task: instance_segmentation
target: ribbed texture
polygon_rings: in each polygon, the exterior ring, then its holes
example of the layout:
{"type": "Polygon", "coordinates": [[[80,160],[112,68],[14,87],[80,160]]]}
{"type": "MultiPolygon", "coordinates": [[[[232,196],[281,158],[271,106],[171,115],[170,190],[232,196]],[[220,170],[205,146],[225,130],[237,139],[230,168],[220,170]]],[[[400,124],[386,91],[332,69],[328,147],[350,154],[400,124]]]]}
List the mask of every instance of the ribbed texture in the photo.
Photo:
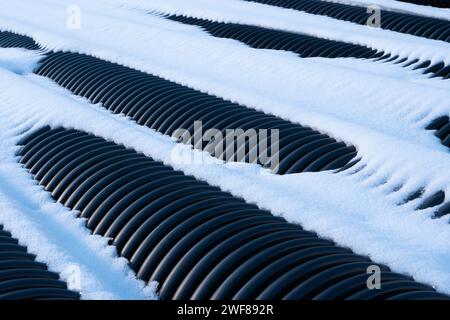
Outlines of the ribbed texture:
{"type": "Polygon", "coordinates": [[[35,261],[35,256],[31,254],[27,253],[27,248],[18,244],[18,240],[12,237],[10,233],[4,230],[2,225],[0,225],[0,300],[42,299],[79,299],[79,293],[68,290],[66,283],[60,280],[58,274],[48,271],[46,264],[35,261]]]}
{"type": "MultiPolygon", "coordinates": [[[[426,209],[435,207],[435,218],[441,217],[450,213],[450,202],[444,203],[445,199],[445,195],[444,191],[440,190],[423,200],[417,209],[426,209]]],[[[443,116],[435,119],[427,126],[426,130],[436,130],[435,134],[441,141],[445,146],[450,147],[450,122],[448,116],[443,116]]],[[[423,192],[423,190],[420,190],[411,198],[414,199],[418,198],[423,192]]]]}
{"type": "MultiPolygon", "coordinates": [[[[264,129],[279,129],[279,165],[271,168],[277,173],[281,174],[338,169],[347,164],[356,154],[356,149],[317,131],[237,104],[136,70],[81,54],[57,52],[49,54],[42,62],[36,73],[49,78],[75,94],[87,98],[93,103],[100,103],[110,111],[128,116],[141,125],[146,126],[167,135],[171,135],[176,130],[181,128],[189,131],[191,135],[190,141],[196,149],[210,150],[206,142],[199,141],[195,142],[194,121],[201,121],[203,133],[212,128],[220,130],[225,138],[227,129],[259,130],[264,129]]],[[[250,162],[251,151],[247,144],[240,149],[230,143],[226,146],[223,138],[222,151],[214,156],[231,161],[250,162]],[[228,151],[232,156],[223,157],[228,151]]],[[[271,150],[271,137],[265,140],[260,137],[257,153],[270,155],[276,158],[276,153],[271,150]]],[[[259,163],[269,168],[271,163],[259,163]]]]}
{"type": "Polygon", "coordinates": [[[448,147],[450,147],[450,124],[449,117],[447,116],[443,116],[437,118],[430,123],[427,127],[428,130],[434,130],[436,131],[435,135],[441,140],[442,144],[448,147]]]}
{"type": "Polygon", "coordinates": [[[216,37],[236,39],[256,49],[268,49],[290,51],[297,53],[303,58],[316,57],[336,58],[341,57],[351,57],[365,59],[370,59],[402,65],[404,67],[410,67],[416,70],[420,69],[431,78],[435,78],[450,79],[450,67],[440,60],[432,66],[429,60],[421,62],[417,59],[409,61],[407,58],[401,58],[397,55],[392,57],[390,54],[385,54],[361,45],[356,45],[338,41],[334,41],[300,34],[277,30],[259,27],[229,23],[221,23],[195,18],[180,16],[169,16],[166,18],[179,22],[199,26],[212,35],[216,37]]]}
{"type": "Polygon", "coordinates": [[[5,48],[22,48],[32,50],[37,50],[40,48],[39,47],[33,39],[29,37],[20,35],[10,32],[2,31],[4,32],[0,31],[0,47],[5,48]]]}
{"type": "Polygon", "coordinates": [[[240,199],[141,154],[80,131],[46,127],[32,133],[21,141],[20,161],[57,201],[69,208],[79,210],[81,217],[87,218],[87,227],[96,234],[111,238],[120,255],[128,260],[140,279],[159,281],[161,299],[373,299],[420,298],[447,299],[428,286],[417,283],[405,276],[391,272],[385,267],[381,267],[381,290],[367,290],[367,267],[373,263],[368,258],[357,255],[328,241],[318,238],[316,234],[302,230],[300,226],[292,224],[240,199]]]}
{"type": "Polygon", "coordinates": [[[420,5],[437,7],[444,8],[450,8],[450,0],[397,0],[399,1],[411,3],[420,5]]]}
{"type": "MultiPolygon", "coordinates": [[[[404,13],[381,10],[381,28],[394,31],[442,41],[450,42],[450,21],[404,13]]],[[[245,1],[254,2],[303,11],[312,14],[327,16],[337,19],[351,22],[363,25],[367,24],[368,19],[373,13],[367,13],[367,7],[354,6],[340,3],[334,3],[325,1],[313,0],[243,0],[245,1]]]]}

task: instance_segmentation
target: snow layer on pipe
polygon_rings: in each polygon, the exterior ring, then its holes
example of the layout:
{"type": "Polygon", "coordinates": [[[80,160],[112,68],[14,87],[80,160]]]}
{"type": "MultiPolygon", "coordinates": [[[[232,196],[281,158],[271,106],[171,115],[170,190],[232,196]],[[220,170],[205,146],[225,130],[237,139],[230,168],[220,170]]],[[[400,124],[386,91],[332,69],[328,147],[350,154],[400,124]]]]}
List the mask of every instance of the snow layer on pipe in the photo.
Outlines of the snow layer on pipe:
{"type": "MultiPolygon", "coordinates": [[[[395,271],[413,275],[416,279],[431,284],[445,293],[450,293],[450,274],[448,270],[450,259],[450,230],[447,219],[429,219],[430,211],[416,212],[409,206],[397,207],[396,202],[406,195],[405,190],[418,187],[418,180],[403,181],[402,174],[391,177],[391,181],[376,188],[386,177],[386,171],[380,170],[374,175],[368,174],[380,165],[367,164],[367,168],[354,175],[326,173],[309,173],[281,176],[274,175],[253,165],[226,164],[204,153],[176,143],[170,138],[147,128],[136,125],[126,118],[90,104],[79,98],[71,96],[67,92],[48,80],[34,75],[22,76],[0,69],[0,87],[11,86],[14,90],[1,90],[0,99],[4,102],[0,108],[0,114],[5,129],[0,131],[3,143],[1,163],[9,174],[14,169],[19,178],[9,179],[9,190],[20,190],[25,187],[19,182],[29,178],[24,169],[19,170],[14,158],[14,144],[19,139],[14,136],[16,132],[32,126],[34,130],[47,124],[53,127],[62,126],[86,131],[134,149],[232,193],[286,218],[290,221],[301,223],[305,229],[315,231],[325,237],[333,239],[342,245],[351,247],[355,252],[368,255],[378,262],[387,264],[395,271]],[[204,163],[200,165],[180,161],[179,151],[204,158],[204,163]],[[395,183],[401,182],[407,185],[394,194],[389,194],[395,183]],[[27,95],[17,94],[26,91],[27,95]]],[[[427,162],[439,163],[442,170],[450,171],[450,158],[439,151],[429,148],[420,161],[409,164],[403,157],[403,167],[413,169],[415,165],[427,162]]],[[[44,205],[46,212],[52,212],[49,208],[63,209],[58,205],[48,203],[48,197],[35,186],[26,195],[44,205]]],[[[424,152],[424,148],[404,143],[405,156],[414,159],[424,152]]],[[[365,129],[366,139],[379,141],[379,135],[375,132],[370,133],[365,129]]],[[[8,226],[16,224],[16,214],[3,218],[8,226]]],[[[396,138],[384,140],[386,149],[396,146],[396,138]]],[[[29,233],[17,226],[13,232],[22,237],[29,233]]],[[[36,252],[37,246],[29,237],[29,244],[36,252]]],[[[354,133],[359,130],[354,126],[346,129],[354,133]]],[[[319,115],[318,120],[322,121],[327,118],[319,115]]],[[[34,221],[27,220],[32,227],[34,221]]],[[[88,241],[87,236],[79,238],[88,241]]],[[[82,228],[78,224],[73,228],[82,228]]]]}

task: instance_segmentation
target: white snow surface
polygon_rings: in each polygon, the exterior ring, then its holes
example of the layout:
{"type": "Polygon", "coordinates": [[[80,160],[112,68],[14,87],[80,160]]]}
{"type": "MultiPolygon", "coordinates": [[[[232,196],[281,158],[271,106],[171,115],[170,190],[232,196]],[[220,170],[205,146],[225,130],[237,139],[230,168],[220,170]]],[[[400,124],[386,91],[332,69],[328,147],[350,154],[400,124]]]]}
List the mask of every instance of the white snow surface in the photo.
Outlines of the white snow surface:
{"type": "Polygon", "coordinates": [[[18,48],[3,48],[0,51],[0,66],[5,69],[7,69],[18,74],[24,74],[32,72],[37,65],[37,64],[43,57],[43,56],[34,51],[27,50],[18,48]]]}
{"type": "MultiPolygon", "coordinates": [[[[0,222],[29,245],[30,249],[59,272],[64,264],[57,256],[63,252],[71,260],[72,250],[42,250],[31,234],[44,234],[50,244],[70,247],[74,245],[58,242],[54,232],[45,229],[46,223],[35,224],[36,212],[27,210],[27,201],[34,201],[36,211],[50,221],[71,215],[40,192],[23,169],[18,166],[14,157],[16,134],[29,127],[37,128],[46,124],[84,130],[135,149],[206,181],[286,218],[371,258],[377,262],[388,264],[393,270],[412,275],[418,280],[431,284],[443,292],[450,293],[450,234],[449,217],[431,220],[432,210],[414,211],[420,199],[402,206],[397,205],[409,194],[422,187],[426,188],[425,197],[441,189],[450,195],[450,158],[448,150],[424,127],[437,116],[450,113],[450,84],[438,79],[428,79],[419,73],[393,65],[353,59],[302,59],[292,53],[252,49],[236,41],[211,37],[199,29],[133,10],[128,11],[118,5],[109,6],[110,0],[94,3],[82,0],[77,1],[82,10],[81,30],[70,30],[65,27],[67,1],[23,1],[14,4],[1,0],[0,5],[0,29],[31,35],[45,48],[86,53],[142,70],[295,122],[311,126],[357,147],[361,160],[358,173],[304,173],[277,177],[253,165],[223,164],[207,155],[202,155],[208,164],[196,165],[180,162],[175,151],[189,149],[149,129],[137,125],[130,120],[73,97],[50,81],[33,75],[23,76],[25,68],[11,68],[9,53],[2,53],[6,62],[0,71],[0,90],[1,140],[1,167],[6,183],[0,200],[9,210],[1,210],[0,222]],[[31,228],[21,228],[17,217],[23,217],[23,223],[31,228]],[[9,190],[19,190],[28,200],[9,190]],[[54,252],[54,257],[48,257],[46,252],[54,252]]],[[[369,43],[371,31],[380,49],[387,48],[403,52],[411,57],[450,59],[450,46],[446,43],[402,35],[402,41],[396,33],[381,30],[359,29],[352,24],[305,15],[305,26],[298,21],[290,26],[312,30],[316,24],[318,31],[353,41],[357,35],[369,43]],[[356,30],[350,34],[343,31],[356,30]]],[[[266,6],[234,1],[211,1],[191,0],[191,10],[196,16],[222,19],[258,19],[265,22],[266,6]],[[226,9],[227,2],[237,4],[235,15],[226,9]]],[[[96,263],[81,257],[81,248],[73,261],[82,260],[98,282],[113,271],[119,280],[108,289],[115,294],[124,293],[115,286],[120,284],[139,287],[121,267],[104,270],[91,265],[96,263]]],[[[77,236],[83,232],[78,220],[72,217],[74,240],[87,247],[96,242],[108,252],[104,257],[123,266],[102,241],[85,233],[83,238],[77,236]]],[[[182,6],[189,1],[141,1],[146,10],[169,12],[168,4],[182,6]]],[[[298,19],[300,13],[270,8],[272,15],[267,17],[267,24],[280,24],[292,14],[291,19],[298,19]]],[[[100,285],[96,283],[86,290],[95,291],[100,285]]],[[[30,65],[36,58],[30,57],[30,65]]]]}

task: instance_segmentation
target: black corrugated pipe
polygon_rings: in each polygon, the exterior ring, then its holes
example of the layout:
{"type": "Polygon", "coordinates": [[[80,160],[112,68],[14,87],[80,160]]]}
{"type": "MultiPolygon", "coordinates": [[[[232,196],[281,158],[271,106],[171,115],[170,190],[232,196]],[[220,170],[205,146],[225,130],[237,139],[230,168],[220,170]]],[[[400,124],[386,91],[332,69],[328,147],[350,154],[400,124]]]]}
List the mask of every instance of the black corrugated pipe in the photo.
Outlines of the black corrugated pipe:
{"type": "Polygon", "coordinates": [[[442,8],[450,8],[450,0],[398,0],[398,1],[411,3],[420,5],[437,7],[442,8]]]}
{"type": "Polygon", "coordinates": [[[421,62],[417,59],[408,61],[408,58],[400,58],[398,55],[392,56],[361,45],[356,45],[339,41],[329,40],[296,33],[277,30],[254,26],[230,23],[222,23],[196,18],[171,15],[166,18],[182,23],[200,26],[207,32],[216,37],[236,39],[254,48],[292,51],[304,58],[313,57],[324,57],[328,58],[351,57],[365,59],[374,59],[377,61],[389,62],[402,65],[404,67],[410,67],[415,70],[422,69],[424,74],[429,74],[431,78],[450,79],[450,66],[446,65],[442,60],[432,65],[429,60],[421,62]]]}
{"type": "MultiPolygon", "coordinates": [[[[274,173],[285,174],[307,171],[318,171],[339,169],[348,164],[356,155],[356,149],[308,127],[303,126],[228,101],[149,74],[87,55],[65,52],[48,53],[34,73],[50,78],[73,93],[85,97],[94,103],[98,103],[115,113],[120,113],[130,117],[138,123],[167,135],[172,135],[182,129],[188,132],[182,137],[184,143],[191,143],[195,148],[208,151],[213,155],[226,161],[233,161],[257,163],[271,169],[274,173]],[[218,130],[222,137],[219,145],[211,137],[205,138],[204,134],[213,129],[218,130]],[[248,133],[257,133],[257,143],[250,144],[248,133]],[[232,142],[227,141],[228,130],[235,130],[231,137],[232,142]]],[[[18,35],[20,41],[14,41],[18,45],[24,45],[34,40],[18,35]]]]}
{"type": "MultiPolygon", "coordinates": [[[[432,65],[430,60],[420,62],[416,59],[410,61],[406,58],[401,58],[397,55],[392,57],[390,54],[383,55],[383,51],[379,52],[373,49],[360,45],[324,39],[306,35],[254,26],[226,23],[221,23],[195,18],[190,18],[182,16],[167,16],[167,18],[183,23],[197,25],[203,28],[212,35],[218,37],[235,39],[255,48],[292,51],[303,57],[325,57],[329,58],[344,57],[350,57],[381,60],[384,62],[391,62],[396,64],[400,64],[404,67],[411,67],[415,70],[422,69],[424,74],[429,74],[431,78],[435,78],[450,79],[450,66],[441,61],[436,62],[432,65]]],[[[9,32],[0,32],[0,47],[20,47],[35,50],[39,49],[37,43],[30,37],[19,35],[9,32]]]]}
{"type": "Polygon", "coordinates": [[[356,154],[355,148],[310,128],[252,109],[237,104],[146,73],[86,55],[66,52],[58,52],[47,55],[35,73],[47,77],[75,94],[86,98],[93,103],[99,103],[112,112],[128,116],[141,125],[149,127],[166,135],[172,135],[182,129],[186,131],[184,137],[191,137],[186,141],[198,149],[206,150],[217,157],[228,161],[251,162],[252,154],[263,154],[279,161],[266,163],[257,158],[259,164],[272,169],[276,173],[281,174],[338,169],[346,165],[356,154]],[[258,136],[258,144],[251,147],[248,141],[236,147],[237,138],[233,139],[234,143],[226,143],[227,130],[237,130],[240,129],[249,132],[253,130],[257,133],[266,132],[267,136],[258,136]],[[216,128],[224,139],[220,139],[221,152],[211,148],[210,141],[201,134],[216,128]],[[278,138],[271,131],[277,130],[278,138]],[[196,128],[195,122],[202,124],[196,128]],[[200,139],[195,139],[200,135],[200,139]]]}
{"type": "Polygon", "coordinates": [[[10,232],[4,230],[2,225],[0,225],[0,300],[46,299],[79,299],[79,294],[75,292],[68,290],[66,283],[60,280],[58,274],[48,271],[46,264],[35,261],[35,256],[27,252],[27,248],[19,244],[17,239],[13,238],[10,232]]]}
{"type": "MultiPolygon", "coordinates": [[[[418,207],[419,210],[431,208],[435,208],[434,218],[438,218],[445,215],[450,214],[450,202],[444,203],[445,199],[445,195],[444,191],[440,190],[424,199],[418,207]]],[[[426,128],[428,130],[432,130],[436,131],[435,134],[441,141],[444,146],[450,147],[450,122],[448,116],[442,116],[433,120],[426,128]]],[[[416,193],[416,195],[407,200],[412,200],[417,198],[422,195],[423,191],[422,189],[416,193]]]]}
{"type": "MultiPolygon", "coordinates": [[[[415,15],[407,13],[394,12],[394,11],[381,10],[381,28],[394,31],[431,39],[450,42],[450,21],[446,20],[415,15]]],[[[356,6],[340,3],[317,0],[243,0],[245,1],[271,5],[291,9],[302,11],[312,14],[321,15],[355,23],[362,25],[366,25],[373,12],[362,6],[356,6]]]]}
{"type": "Polygon", "coordinates": [[[234,39],[242,42],[254,48],[291,51],[296,53],[303,57],[323,57],[330,58],[349,57],[370,59],[373,58],[388,58],[389,54],[383,57],[384,53],[361,45],[358,45],[315,37],[303,34],[271,29],[255,26],[231,23],[221,23],[197,18],[172,15],[168,15],[168,19],[186,24],[196,25],[201,27],[210,34],[216,37],[234,39]]]}
{"type": "Polygon", "coordinates": [[[128,259],[131,267],[143,281],[159,281],[159,291],[161,299],[449,299],[428,286],[416,282],[406,276],[392,272],[386,266],[380,266],[381,290],[372,290],[367,287],[368,268],[374,264],[370,259],[353,253],[300,227],[257,207],[170,167],[134,151],[77,130],[45,127],[28,135],[21,140],[20,161],[58,202],[71,209],[79,210],[81,217],[87,219],[86,225],[95,234],[111,238],[120,255],[128,259]]]}
{"type": "Polygon", "coordinates": [[[449,117],[447,116],[442,116],[433,120],[426,128],[428,130],[432,130],[436,131],[435,135],[441,140],[442,144],[450,148],[450,124],[449,117]]]}
{"type": "Polygon", "coordinates": [[[31,38],[26,36],[20,35],[10,32],[4,31],[0,31],[0,47],[5,48],[22,48],[32,50],[38,50],[39,48],[38,44],[31,38]]]}

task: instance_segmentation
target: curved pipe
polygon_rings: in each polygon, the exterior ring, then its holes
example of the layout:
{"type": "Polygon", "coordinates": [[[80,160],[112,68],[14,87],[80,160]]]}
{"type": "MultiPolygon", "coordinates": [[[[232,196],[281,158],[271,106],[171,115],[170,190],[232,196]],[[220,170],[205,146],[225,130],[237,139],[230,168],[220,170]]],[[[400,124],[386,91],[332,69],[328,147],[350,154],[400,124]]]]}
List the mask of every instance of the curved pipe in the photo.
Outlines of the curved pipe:
{"type": "MultiPolygon", "coordinates": [[[[70,209],[77,208],[81,217],[87,217],[87,228],[99,235],[111,238],[120,255],[128,260],[139,278],[145,281],[159,281],[160,299],[293,299],[335,296],[342,298],[394,298],[411,291],[410,297],[419,297],[422,290],[425,297],[447,298],[427,286],[418,284],[408,277],[390,272],[387,267],[381,266],[381,280],[390,286],[380,295],[372,295],[364,291],[367,279],[367,266],[374,264],[367,258],[353,253],[300,227],[229,194],[134,151],[80,131],[46,127],[25,136],[21,141],[20,161],[30,172],[38,163],[41,169],[33,176],[50,192],[58,191],[57,201],[63,201],[70,209]],[[79,148],[92,155],[106,159],[93,170],[88,158],[73,150],[73,144],[67,142],[76,141],[79,148]],[[96,145],[94,155],[88,145],[96,145]],[[115,152],[121,156],[105,157],[115,152]]],[[[0,284],[3,266],[19,267],[34,274],[44,271],[45,267],[25,259],[0,264],[0,284]]],[[[29,291],[19,282],[12,282],[18,289],[10,293],[9,297],[29,297],[29,291]]],[[[52,295],[58,293],[59,288],[53,287],[34,293],[52,295]]],[[[46,281],[51,286],[59,286],[60,282],[46,281]]],[[[3,246],[17,245],[6,241],[3,246]]],[[[0,233],[0,250],[3,237],[0,233]]]]}
{"type": "Polygon", "coordinates": [[[35,256],[31,254],[27,253],[27,248],[19,245],[17,239],[13,238],[10,232],[3,230],[3,226],[0,224],[0,300],[37,299],[79,299],[79,294],[67,289],[67,284],[59,279],[59,275],[48,270],[45,264],[35,261],[35,256]]]}

